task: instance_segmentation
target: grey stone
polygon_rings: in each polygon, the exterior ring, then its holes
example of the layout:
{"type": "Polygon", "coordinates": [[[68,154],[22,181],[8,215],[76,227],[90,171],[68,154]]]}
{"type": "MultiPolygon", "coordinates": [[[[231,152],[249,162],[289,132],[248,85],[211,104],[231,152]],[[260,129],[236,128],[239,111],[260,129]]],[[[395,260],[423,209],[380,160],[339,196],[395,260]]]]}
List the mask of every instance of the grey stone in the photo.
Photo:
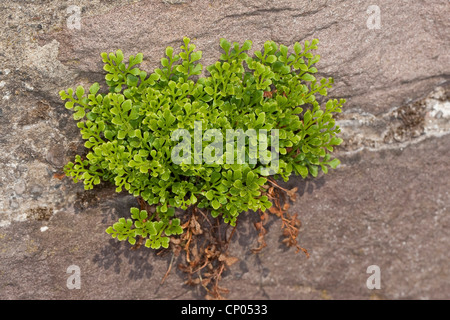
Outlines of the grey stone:
{"type": "Polygon", "coordinates": [[[15,186],[14,191],[19,195],[23,194],[26,190],[26,183],[23,181],[19,181],[15,186]]]}
{"type": "MultiPolygon", "coordinates": [[[[289,211],[299,213],[302,224],[299,241],[311,254],[309,259],[284,248],[280,241],[280,221],[271,217],[266,240],[268,245],[258,256],[249,251],[256,246],[256,232],[252,226],[255,216],[243,214],[231,245],[231,253],[240,259],[223,279],[222,285],[232,290],[228,298],[270,299],[434,299],[448,298],[449,288],[448,265],[450,258],[447,252],[450,202],[448,197],[449,183],[445,177],[448,167],[446,160],[449,156],[450,138],[432,138],[422,143],[411,145],[399,152],[389,151],[383,152],[362,151],[356,161],[352,155],[342,157],[344,167],[317,179],[302,180],[294,177],[286,186],[299,186],[299,199],[289,211]],[[367,269],[371,264],[381,267],[381,290],[370,290],[366,287],[367,269]]],[[[40,233],[38,221],[16,222],[1,231],[2,263],[10,271],[2,277],[1,298],[31,298],[39,293],[39,298],[119,299],[198,298],[196,291],[183,288],[181,275],[174,270],[163,286],[159,284],[166,270],[171,256],[158,257],[150,250],[130,251],[128,244],[117,242],[104,233],[104,229],[135,202],[131,197],[117,195],[95,208],[87,208],[77,214],[68,211],[61,211],[50,219],[47,231],[40,233]],[[73,263],[81,268],[82,289],[76,292],[65,288],[66,268],[73,263]],[[29,237],[18,249],[10,244],[22,242],[16,235],[18,229],[29,237]],[[111,213],[111,208],[116,208],[115,213],[111,213]]]]}
{"type": "Polygon", "coordinates": [[[59,169],[60,168],[64,166],[66,162],[65,156],[65,152],[66,152],[62,147],[58,145],[55,145],[50,147],[50,149],[47,154],[46,159],[50,164],[59,169]]]}
{"type": "Polygon", "coordinates": [[[10,208],[13,210],[17,209],[18,207],[19,209],[19,205],[15,198],[11,198],[10,201],[10,208]]]}
{"type": "Polygon", "coordinates": [[[43,192],[43,188],[39,185],[32,185],[30,188],[30,193],[32,196],[32,197],[36,198],[41,196],[43,192]]]}

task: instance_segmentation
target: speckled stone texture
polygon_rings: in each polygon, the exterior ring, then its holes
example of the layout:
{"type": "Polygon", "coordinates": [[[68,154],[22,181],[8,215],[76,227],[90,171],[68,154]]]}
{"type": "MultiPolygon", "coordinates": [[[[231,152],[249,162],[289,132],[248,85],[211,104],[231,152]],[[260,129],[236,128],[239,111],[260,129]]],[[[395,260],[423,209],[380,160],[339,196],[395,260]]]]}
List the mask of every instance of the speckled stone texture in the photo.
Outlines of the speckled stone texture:
{"type": "Polygon", "coordinates": [[[100,52],[122,49],[126,56],[142,52],[145,58],[140,68],[150,71],[157,67],[166,46],[180,47],[182,36],[189,36],[203,54],[203,65],[209,65],[219,56],[219,38],[241,42],[251,38],[256,49],[269,39],[288,45],[313,38],[319,38],[319,76],[336,78],[330,97],[347,99],[343,114],[339,115],[344,143],[337,151],[343,163],[338,169],[314,179],[293,178],[285,185],[298,187],[299,199],[289,210],[298,214],[302,224],[298,242],[310,252],[310,259],[284,248],[280,239],[280,221],[272,218],[268,224],[267,247],[259,254],[250,253],[257,244],[254,213],[242,214],[231,247],[232,254],[240,259],[225,274],[222,284],[230,290],[229,299],[450,299],[449,251],[450,237],[450,180],[448,174],[450,167],[450,53],[450,5],[448,1],[379,1],[381,24],[379,29],[368,29],[370,1],[319,1],[287,0],[197,1],[39,0],[33,1],[5,0],[0,3],[0,198],[0,299],[203,299],[204,293],[183,284],[183,274],[175,268],[164,284],[159,284],[170,262],[170,256],[157,256],[150,250],[129,251],[129,244],[112,240],[103,230],[119,217],[127,215],[136,202],[132,196],[114,193],[114,187],[103,185],[89,193],[67,179],[57,179],[63,165],[84,149],[75,123],[57,94],[62,89],[99,82],[104,86],[100,52]],[[69,290],[66,285],[69,265],[79,265],[81,272],[81,289],[69,290]],[[366,285],[369,265],[378,265],[381,271],[381,289],[369,290],[366,285]],[[80,29],[68,29],[67,21],[73,13],[66,12],[70,4],[80,7],[80,29]]]}

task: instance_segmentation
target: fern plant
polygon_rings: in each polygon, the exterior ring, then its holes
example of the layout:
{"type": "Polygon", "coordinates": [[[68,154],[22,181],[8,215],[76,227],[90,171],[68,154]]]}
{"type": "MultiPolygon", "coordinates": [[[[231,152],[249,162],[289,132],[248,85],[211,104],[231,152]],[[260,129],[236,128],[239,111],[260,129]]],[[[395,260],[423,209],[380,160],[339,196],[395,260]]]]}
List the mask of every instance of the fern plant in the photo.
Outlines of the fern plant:
{"type": "MultiPolygon", "coordinates": [[[[89,151],[85,158],[78,156],[64,167],[64,171],[74,182],[83,181],[86,191],[105,181],[115,184],[117,193],[125,190],[157,207],[153,214],[138,208],[131,208],[130,219],[122,218],[105,231],[113,237],[134,245],[138,236],[145,239],[145,246],[155,249],[169,247],[169,237],[183,233],[179,218],[175,218],[175,208],[185,209],[191,206],[208,209],[213,217],[221,216],[225,222],[234,226],[239,213],[250,210],[267,210],[272,204],[267,194],[267,162],[252,157],[252,143],[243,146],[244,163],[238,163],[238,146],[232,141],[235,152],[226,154],[227,161],[200,162],[191,154],[193,161],[177,162],[172,156],[180,142],[172,136],[177,129],[183,129],[194,137],[196,124],[200,124],[204,131],[213,129],[225,136],[227,130],[278,130],[279,138],[276,146],[269,140],[265,144],[276,148],[267,154],[273,156],[275,151],[278,160],[277,171],[270,174],[285,181],[293,174],[306,178],[309,174],[316,178],[320,169],[325,173],[338,166],[340,160],[330,157],[334,147],[343,141],[336,136],[340,131],[333,118],[334,113],[340,112],[345,100],[329,99],[322,107],[316,100],[316,95],[326,96],[333,83],[332,78],[318,80],[314,75],[320,56],[312,54],[317,48],[318,40],[295,43],[290,53],[287,46],[267,41],[261,51],[255,51],[253,56],[248,56],[253,42],[247,40],[242,45],[221,39],[220,47],[224,50],[218,61],[206,68],[206,76],[202,76],[201,52],[188,39],[184,37],[181,51],[176,53],[172,47],[167,47],[160,67],[150,74],[136,67],[144,60],[141,52],[126,61],[121,50],[111,53],[101,53],[109,93],[100,93],[100,84],[94,83],[86,93],[83,87],[60,92],[66,108],[72,109],[86,147],[89,151]]],[[[205,153],[211,146],[210,140],[202,138],[200,146],[192,144],[192,148],[205,153]]]]}

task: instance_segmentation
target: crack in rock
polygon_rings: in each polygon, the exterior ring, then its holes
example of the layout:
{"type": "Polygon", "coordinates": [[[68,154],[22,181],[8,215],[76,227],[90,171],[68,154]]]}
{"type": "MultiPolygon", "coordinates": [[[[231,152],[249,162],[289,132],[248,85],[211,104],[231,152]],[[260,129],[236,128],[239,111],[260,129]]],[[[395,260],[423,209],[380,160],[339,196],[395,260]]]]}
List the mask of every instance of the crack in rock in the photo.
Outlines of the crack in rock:
{"type": "Polygon", "coordinates": [[[446,88],[441,86],[432,91],[426,98],[392,109],[385,113],[378,115],[353,109],[341,114],[336,122],[340,127],[342,131],[340,137],[345,140],[339,148],[338,153],[343,154],[353,154],[361,151],[365,149],[372,151],[377,151],[385,149],[396,149],[403,148],[411,144],[418,143],[430,137],[441,137],[450,133],[450,102],[448,93],[450,86],[446,88]]]}

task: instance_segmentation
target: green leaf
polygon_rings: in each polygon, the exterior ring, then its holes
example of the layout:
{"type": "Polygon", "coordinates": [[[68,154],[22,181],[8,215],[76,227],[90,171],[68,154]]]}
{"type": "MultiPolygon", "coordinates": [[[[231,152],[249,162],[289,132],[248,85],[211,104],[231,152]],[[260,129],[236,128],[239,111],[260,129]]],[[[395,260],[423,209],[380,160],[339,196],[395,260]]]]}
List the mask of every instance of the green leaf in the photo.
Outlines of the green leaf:
{"type": "Polygon", "coordinates": [[[313,165],[310,165],[309,168],[309,170],[311,174],[313,177],[317,177],[318,173],[318,167],[313,165]]]}
{"type": "Polygon", "coordinates": [[[327,96],[327,89],[325,88],[323,88],[318,91],[320,95],[325,96],[327,96]]]}
{"type": "Polygon", "coordinates": [[[303,120],[305,125],[306,125],[311,121],[312,117],[310,110],[307,110],[304,115],[303,120]]]}
{"type": "Polygon", "coordinates": [[[162,237],[161,240],[161,246],[164,248],[168,248],[169,246],[169,240],[171,240],[167,237],[162,237]]]}
{"type": "Polygon", "coordinates": [[[90,90],[89,88],[90,93],[95,95],[99,91],[99,87],[100,88],[98,83],[97,82],[95,83],[92,85],[91,84],[90,90]]]}
{"type": "Polygon", "coordinates": [[[79,120],[83,118],[85,115],[85,113],[84,108],[78,106],[76,107],[75,108],[76,112],[77,111],[73,116],[75,120],[79,120]]]}
{"type": "Polygon", "coordinates": [[[249,172],[248,173],[246,179],[246,183],[247,185],[251,183],[255,180],[256,175],[251,171],[249,172]]]}
{"type": "Polygon", "coordinates": [[[294,45],[294,50],[297,55],[299,55],[303,50],[301,45],[297,42],[294,45]]]}
{"type": "Polygon", "coordinates": [[[72,109],[74,105],[74,102],[73,101],[69,101],[65,103],[65,107],[68,109],[72,109]]]}
{"type": "Polygon", "coordinates": [[[142,63],[143,59],[143,55],[142,53],[138,53],[135,58],[134,61],[135,64],[139,64],[142,63]]]}
{"type": "Polygon", "coordinates": [[[204,89],[206,93],[212,96],[213,94],[214,96],[214,89],[211,87],[205,87],[204,89]]]}
{"type": "Polygon", "coordinates": [[[205,195],[208,200],[212,200],[214,198],[214,194],[212,190],[210,190],[205,194],[207,195],[205,195]]]}
{"type": "Polygon", "coordinates": [[[168,46],[165,51],[167,57],[168,56],[170,58],[174,57],[173,56],[173,48],[169,46],[168,46]]]}
{"type": "Polygon", "coordinates": [[[248,40],[244,41],[244,43],[241,49],[244,51],[247,51],[251,49],[252,45],[252,41],[248,40]]]}
{"type": "Polygon", "coordinates": [[[139,79],[138,77],[137,79],[137,77],[130,74],[128,74],[127,77],[127,86],[131,87],[135,86],[133,87],[137,86],[139,79]]]}
{"type": "Polygon", "coordinates": [[[220,206],[220,204],[218,200],[213,200],[211,204],[212,204],[212,206],[216,211],[220,206]]]}
{"type": "Polygon", "coordinates": [[[82,99],[83,96],[85,92],[83,87],[82,86],[78,86],[76,90],[76,97],[77,95],[78,99],[82,99]]]}
{"type": "Polygon", "coordinates": [[[114,230],[112,226],[111,226],[106,229],[106,233],[110,234],[114,233],[114,230]]]}
{"type": "Polygon", "coordinates": [[[229,43],[226,39],[222,38],[220,40],[220,47],[227,53],[228,53],[231,47],[231,43],[229,43]]]}
{"type": "Polygon", "coordinates": [[[270,64],[275,63],[273,62],[277,61],[277,57],[274,55],[270,55],[266,58],[266,62],[270,64]]]}
{"type": "Polygon", "coordinates": [[[86,114],[86,118],[91,121],[95,121],[96,117],[97,119],[97,114],[93,113],[94,112],[90,112],[86,114]]]}
{"type": "Polygon", "coordinates": [[[193,62],[200,60],[202,56],[202,52],[200,51],[196,51],[191,54],[190,61],[193,62]]]}
{"type": "Polygon", "coordinates": [[[330,145],[340,145],[343,141],[343,139],[335,137],[333,137],[330,141],[330,145]]]}
{"type": "Polygon", "coordinates": [[[315,81],[316,79],[315,77],[310,74],[306,73],[302,75],[301,78],[303,80],[309,82],[315,81]]]}
{"type": "Polygon", "coordinates": [[[148,215],[147,211],[145,210],[141,210],[140,213],[139,219],[142,220],[147,219],[148,215]]]}
{"type": "Polygon", "coordinates": [[[320,58],[320,55],[315,55],[314,57],[310,62],[311,65],[316,63],[319,62],[320,58]]]}
{"type": "Polygon", "coordinates": [[[139,217],[139,209],[134,207],[133,206],[130,210],[131,213],[133,218],[136,219],[140,218],[139,217]]]}
{"type": "Polygon", "coordinates": [[[306,178],[308,174],[308,170],[307,167],[304,166],[299,164],[294,164],[294,166],[298,174],[299,174],[304,178],[306,178]]]}
{"type": "Polygon", "coordinates": [[[149,235],[156,235],[157,233],[156,229],[154,225],[154,222],[146,222],[145,227],[147,230],[149,235]]]}
{"type": "Polygon", "coordinates": [[[165,67],[168,67],[169,65],[169,60],[166,58],[162,58],[161,61],[161,65],[165,67]]]}
{"type": "Polygon", "coordinates": [[[331,168],[336,169],[339,164],[340,164],[340,160],[339,160],[336,158],[334,159],[329,162],[328,163],[328,164],[331,168]]]}
{"type": "Polygon", "coordinates": [[[123,53],[120,49],[116,51],[116,64],[118,64],[123,61],[124,58],[123,53]]]}
{"type": "Polygon", "coordinates": [[[255,127],[262,126],[265,122],[265,113],[263,112],[261,113],[260,113],[255,123],[254,124],[255,127]]]}

